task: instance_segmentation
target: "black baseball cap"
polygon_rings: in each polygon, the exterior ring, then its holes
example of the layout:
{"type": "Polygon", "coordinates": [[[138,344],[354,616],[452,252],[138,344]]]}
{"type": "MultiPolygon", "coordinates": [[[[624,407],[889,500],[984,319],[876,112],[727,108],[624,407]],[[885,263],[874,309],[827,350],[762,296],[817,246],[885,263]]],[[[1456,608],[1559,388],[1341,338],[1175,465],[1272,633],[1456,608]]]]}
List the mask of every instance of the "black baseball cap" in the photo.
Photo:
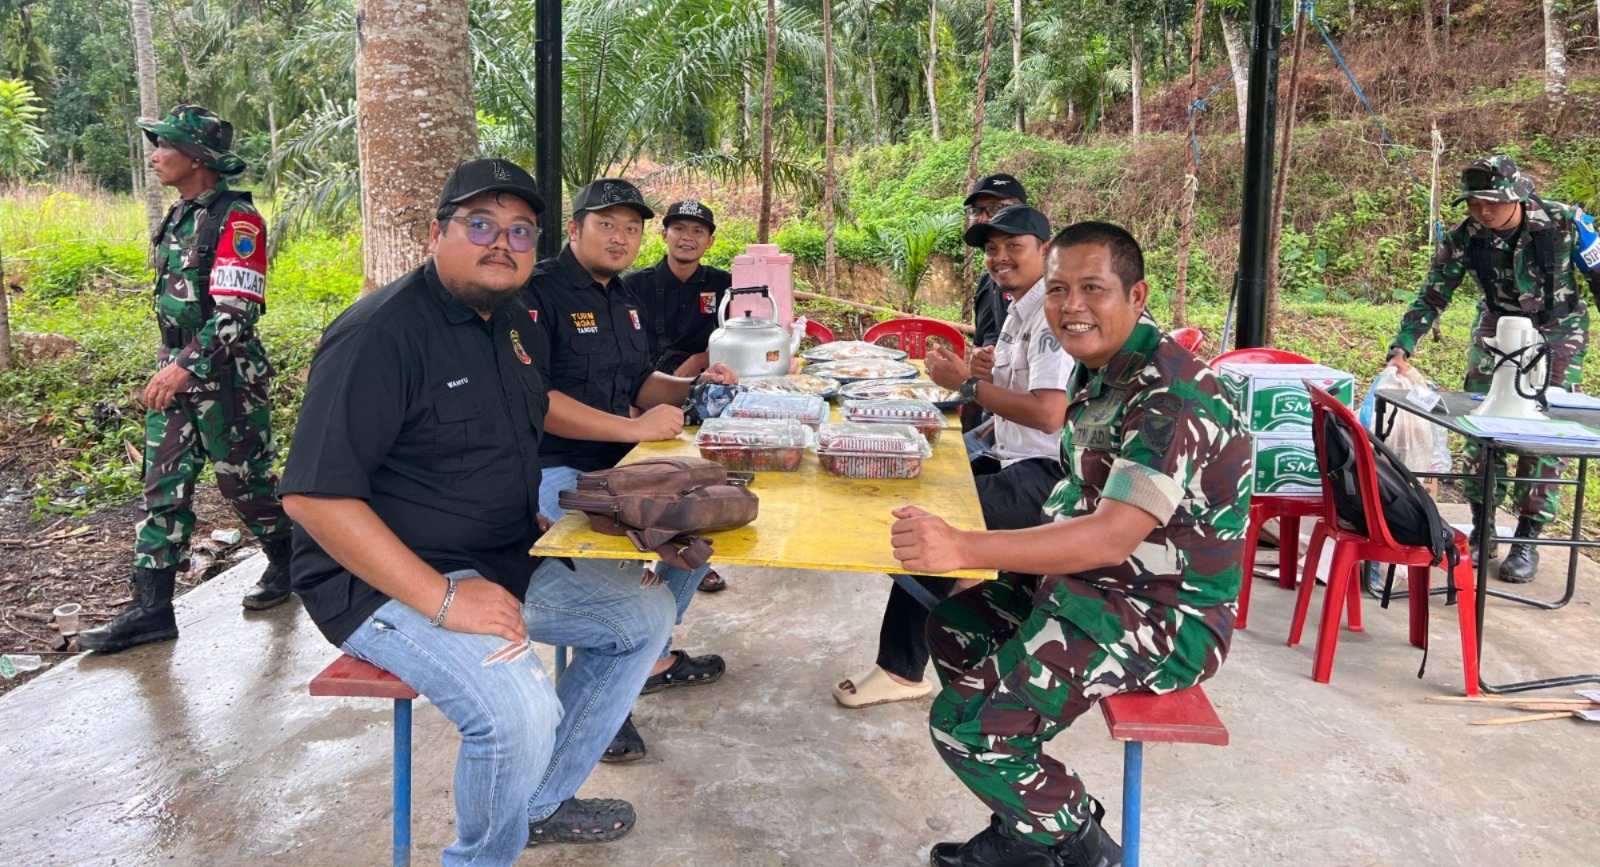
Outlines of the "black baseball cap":
{"type": "Polygon", "coordinates": [[[580,189],[574,198],[572,214],[575,219],[587,212],[605,209],[613,206],[622,205],[632,208],[645,220],[653,219],[656,213],[645,203],[641,193],[632,183],[624,179],[598,179],[580,189]]]}
{"type": "Polygon", "coordinates": [[[695,199],[688,199],[673,204],[669,206],[663,218],[663,228],[670,226],[673,222],[681,220],[690,220],[702,223],[714,234],[716,230],[713,211],[695,199]]]}
{"type": "Polygon", "coordinates": [[[997,212],[989,222],[976,224],[967,229],[963,235],[966,245],[981,249],[985,244],[991,232],[1000,232],[1013,235],[1032,235],[1047,243],[1051,236],[1051,228],[1047,217],[1039,211],[1025,204],[1008,206],[997,212]]]}
{"type": "Polygon", "coordinates": [[[450,205],[458,205],[481,194],[489,192],[503,192],[515,195],[527,202],[537,216],[545,211],[545,204],[538,194],[535,180],[529,173],[511,161],[496,158],[466,161],[457,165],[447,180],[441,192],[438,206],[440,210],[450,205]]]}
{"type": "Polygon", "coordinates": [[[1028,202],[1024,186],[1013,175],[1002,173],[998,173],[978,179],[964,202],[964,206],[971,206],[976,198],[983,195],[991,195],[1000,198],[1015,198],[1024,203],[1028,202]]]}

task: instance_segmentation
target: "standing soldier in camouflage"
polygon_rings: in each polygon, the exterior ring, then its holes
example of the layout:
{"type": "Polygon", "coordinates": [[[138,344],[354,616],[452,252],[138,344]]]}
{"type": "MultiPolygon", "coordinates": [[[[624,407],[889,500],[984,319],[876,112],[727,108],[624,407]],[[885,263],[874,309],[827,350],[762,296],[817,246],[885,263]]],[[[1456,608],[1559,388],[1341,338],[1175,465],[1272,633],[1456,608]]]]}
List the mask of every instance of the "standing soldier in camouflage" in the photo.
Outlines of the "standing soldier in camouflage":
{"type": "Polygon", "coordinates": [[[282,508],[272,467],[277,453],[270,426],[270,364],[254,327],[263,312],[266,264],[264,223],[246,193],[231,191],[224,179],[244,171],[244,162],[230,151],[232,127],[205,108],[182,104],[163,119],[139,118],[137,123],[156,146],[150,160],[160,182],[181,194],[152,241],[156,316],[162,339],[157,371],[142,394],[147,411],[143,520],[138,524],[134,566],[135,600],[111,623],[78,635],[83,649],[107,653],[178,637],[173,607],[175,574],[186,560],[195,518],[191,505],[194,484],[207,458],[213,463],[219,488],[265,550],[269,563],[257,586],[243,600],[244,607],[264,610],[289,598],[290,522],[282,508]]]}
{"type": "MultiPolygon", "coordinates": [[[[1462,171],[1459,201],[1466,200],[1470,216],[1443,237],[1424,285],[1404,315],[1390,349],[1390,364],[1404,371],[1418,341],[1448,305],[1467,272],[1473,274],[1481,290],[1463,390],[1480,395],[1488,392],[1496,362],[1482,341],[1495,335],[1500,316],[1530,317],[1549,346],[1550,385],[1571,388],[1579,382],[1587,348],[1588,308],[1576,281],[1581,272],[1594,294],[1600,261],[1600,238],[1596,237],[1590,217],[1575,205],[1543,200],[1534,194],[1534,185],[1509,156],[1496,153],[1470,164],[1462,171]]],[[[1523,482],[1516,484],[1517,539],[1535,539],[1557,511],[1557,486],[1523,482]]],[[[1534,544],[1514,543],[1497,571],[1500,580],[1524,584],[1534,579],[1540,557],[1534,544]]],[[[1556,479],[1565,463],[1552,457],[1518,458],[1518,478],[1556,479]]],[[[1465,481],[1465,495],[1473,506],[1474,525],[1469,542],[1476,553],[1483,530],[1477,523],[1484,492],[1476,479],[1465,481]]],[[[1483,471],[1483,450],[1471,441],[1466,446],[1467,472],[1475,477],[1483,471]]],[[[1502,455],[1496,468],[1500,481],[1492,499],[1496,508],[1506,495],[1507,459],[1502,455]]],[[[1493,558],[1497,544],[1487,554],[1493,558]]]]}
{"type": "Polygon", "coordinates": [[[1215,675],[1226,654],[1233,628],[1249,497],[1250,443],[1211,369],[1164,334],[1145,310],[1148,292],[1139,245],[1124,229],[1091,221],[1066,228],[1051,242],[1045,278],[1047,320],[1064,350],[1077,359],[1061,445],[1066,475],[1043,505],[1050,522],[1028,530],[960,531],[915,507],[900,508],[892,533],[896,556],[911,573],[936,573],[962,568],[1000,569],[1000,577],[950,597],[931,612],[929,643],[943,687],[929,717],[935,747],[959,779],[995,812],[989,827],[965,843],[939,843],[929,854],[934,867],[1118,867],[1122,849],[1099,824],[1103,811],[1071,770],[1042,751],[1045,744],[1108,695],[1137,691],[1164,693],[1186,688],[1215,675]]]}

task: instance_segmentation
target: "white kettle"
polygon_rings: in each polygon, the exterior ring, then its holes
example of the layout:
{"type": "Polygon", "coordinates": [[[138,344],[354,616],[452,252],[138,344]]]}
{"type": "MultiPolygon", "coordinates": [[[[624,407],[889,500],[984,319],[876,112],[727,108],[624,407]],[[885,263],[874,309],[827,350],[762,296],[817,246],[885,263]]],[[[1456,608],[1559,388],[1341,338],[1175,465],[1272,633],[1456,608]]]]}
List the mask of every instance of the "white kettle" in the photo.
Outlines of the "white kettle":
{"type": "Polygon", "coordinates": [[[711,364],[724,363],[741,378],[784,375],[790,372],[792,345],[790,333],[776,322],[777,307],[766,286],[731,289],[722,299],[718,313],[719,326],[708,340],[708,359],[711,364]],[[743,310],[744,316],[728,319],[729,303],[738,295],[756,295],[766,298],[773,312],[769,317],[757,318],[750,309],[743,310]]]}
{"type": "Polygon", "coordinates": [[[1495,337],[1483,339],[1496,363],[1489,392],[1481,406],[1471,413],[1477,415],[1521,419],[1544,419],[1548,417],[1540,410],[1550,370],[1544,339],[1530,319],[1520,316],[1501,316],[1497,323],[1495,337]]]}

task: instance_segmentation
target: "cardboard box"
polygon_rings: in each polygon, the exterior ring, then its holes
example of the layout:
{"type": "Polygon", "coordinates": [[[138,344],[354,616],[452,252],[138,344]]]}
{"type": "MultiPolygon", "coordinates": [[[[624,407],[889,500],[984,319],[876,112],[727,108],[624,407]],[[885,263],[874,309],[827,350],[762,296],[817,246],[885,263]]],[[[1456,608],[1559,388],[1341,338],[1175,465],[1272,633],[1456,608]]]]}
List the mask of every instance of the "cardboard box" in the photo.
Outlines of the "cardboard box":
{"type": "Polygon", "coordinates": [[[1299,433],[1309,437],[1311,421],[1309,396],[1302,381],[1308,379],[1328,391],[1347,406],[1353,406],[1354,380],[1351,374],[1321,365],[1242,364],[1224,363],[1218,371],[1225,391],[1239,412],[1247,430],[1253,433],[1299,433]]]}
{"type": "Polygon", "coordinates": [[[1272,434],[1253,434],[1252,491],[1257,494],[1297,495],[1319,494],[1321,490],[1321,478],[1313,440],[1308,432],[1284,435],[1272,434]]]}

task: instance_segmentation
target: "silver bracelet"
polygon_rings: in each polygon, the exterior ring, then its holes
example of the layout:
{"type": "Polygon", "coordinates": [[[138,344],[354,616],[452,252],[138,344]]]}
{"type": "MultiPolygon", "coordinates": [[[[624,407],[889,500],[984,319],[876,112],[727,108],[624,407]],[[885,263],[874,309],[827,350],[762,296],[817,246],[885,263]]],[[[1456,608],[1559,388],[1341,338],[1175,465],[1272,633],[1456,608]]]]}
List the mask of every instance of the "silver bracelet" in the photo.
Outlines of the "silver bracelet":
{"type": "Polygon", "coordinates": [[[449,585],[441,606],[437,615],[428,621],[431,626],[438,627],[442,626],[455,596],[456,592],[457,582],[456,578],[446,576],[449,585]]]}

